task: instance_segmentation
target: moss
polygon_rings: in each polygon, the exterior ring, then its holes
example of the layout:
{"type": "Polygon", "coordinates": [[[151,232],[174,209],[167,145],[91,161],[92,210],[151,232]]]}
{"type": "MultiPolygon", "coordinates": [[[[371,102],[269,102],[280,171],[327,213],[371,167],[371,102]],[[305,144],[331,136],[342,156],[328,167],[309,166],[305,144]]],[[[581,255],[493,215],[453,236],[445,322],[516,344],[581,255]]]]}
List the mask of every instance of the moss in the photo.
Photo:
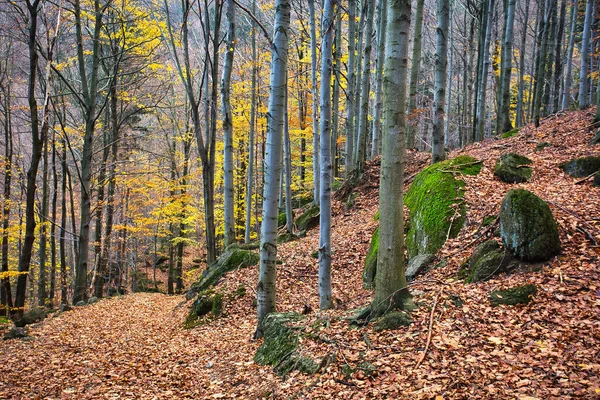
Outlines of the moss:
{"type": "Polygon", "coordinates": [[[363,281],[365,288],[372,288],[374,284],[377,264],[377,258],[379,243],[379,227],[374,232],[370,242],[370,246],[365,259],[365,263],[363,271],[363,281]]]}
{"type": "Polygon", "coordinates": [[[261,257],[256,253],[238,248],[237,246],[229,246],[223,254],[212,264],[204,271],[200,279],[192,285],[193,289],[200,292],[207,289],[218,282],[219,279],[226,273],[239,268],[243,268],[257,264],[261,257]]]}
{"type": "Polygon", "coordinates": [[[377,367],[371,363],[367,362],[362,362],[357,365],[357,369],[362,370],[365,376],[369,377],[373,375],[377,370],[377,367]]]}
{"type": "Polygon", "coordinates": [[[203,317],[209,314],[209,313],[216,317],[222,314],[224,297],[223,293],[217,292],[211,288],[200,293],[192,305],[184,323],[184,328],[189,329],[193,328],[203,323],[203,317]]]}
{"type": "Polygon", "coordinates": [[[600,174],[597,174],[594,178],[593,182],[593,186],[596,187],[600,187],[600,174]]]}
{"type": "Polygon", "coordinates": [[[311,257],[315,259],[319,259],[318,258],[319,255],[317,250],[311,252],[311,257]]]}
{"type": "Polygon", "coordinates": [[[481,170],[481,163],[469,156],[459,156],[454,159],[432,165],[426,168],[417,175],[406,195],[405,202],[410,211],[410,228],[407,233],[406,241],[409,259],[419,254],[435,254],[443,245],[450,231],[449,237],[453,238],[457,236],[464,223],[466,208],[463,200],[465,183],[456,176],[460,174],[477,175],[481,170]]]}
{"type": "Polygon", "coordinates": [[[494,175],[504,182],[511,183],[519,183],[529,181],[532,175],[532,169],[526,166],[532,164],[532,161],[526,157],[515,153],[508,153],[502,155],[495,165],[494,170],[494,175]]]}
{"type": "Polygon", "coordinates": [[[524,261],[545,261],[560,252],[560,241],[557,226],[547,203],[531,192],[522,189],[510,190],[502,202],[499,219],[501,235],[504,244],[509,251],[518,258],[524,261]]]}
{"type": "Polygon", "coordinates": [[[272,313],[266,316],[263,322],[264,342],[258,349],[254,357],[255,362],[262,365],[271,365],[276,367],[276,373],[283,375],[292,370],[298,370],[301,372],[312,374],[318,370],[318,366],[310,357],[296,355],[295,351],[298,345],[299,335],[304,328],[292,325],[302,320],[303,316],[296,313],[291,312],[287,313],[272,313]]]}
{"type": "Polygon", "coordinates": [[[518,134],[519,130],[520,129],[516,128],[509,131],[502,133],[501,137],[504,139],[516,136],[518,134]]]}
{"type": "Polygon", "coordinates": [[[585,157],[576,159],[566,163],[561,164],[559,167],[569,175],[573,177],[581,178],[586,177],[600,170],[600,157],[592,157],[585,157]]]}
{"type": "Polygon", "coordinates": [[[260,248],[260,242],[258,241],[254,241],[256,242],[252,242],[241,244],[238,245],[238,248],[244,250],[255,250],[260,248]]]}
{"type": "Polygon", "coordinates": [[[284,227],[287,221],[287,217],[285,212],[283,212],[278,214],[278,226],[279,228],[284,227]]]}
{"type": "Polygon", "coordinates": [[[319,217],[320,213],[319,206],[312,204],[306,208],[300,216],[296,219],[295,224],[299,231],[304,231],[312,228],[318,226],[319,222],[319,217]]]}
{"type": "Polygon", "coordinates": [[[487,227],[493,225],[498,217],[497,215],[493,215],[489,216],[485,216],[482,221],[482,226],[487,227]]]}
{"type": "Polygon", "coordinates": [[[531,301],[532,297],[537,294],[537,287],[533,284],[527,284],[525,285],[516,287],[504,290],[497,290],[492,292],[489,297],[490,302],[493,306],[497,306],[501,304],[508,305],[527,304],[531,301]]]}
{"type": "Polygon", "coordinates": [[[230,299],[241,298],[239,297],[244,297],[246,293],[246,286],[242,284],[243,285],[239,285],[230,295],[230,299]]]}
{"type": "Polygon", "coordinates": [[[548,147],[552,147],[553,146],[551,143],[547,142],[541,142],[536,145],[535,149],[536,153],[538,151],[540,151],[548,147]]]}
{"type": "Polygon", "coordinates": [[[505,272],[509,259],[502,251],[494,251],[484,255],[474,264],[470,266],[468,275],[466,281],[468,283],[472,283],[487,280],[500,273],[505,272]]]}
{"type": "Polygon", "coordinates": [[[213,316],[218,316],[222,314],[223,306],[223,297],[224,297],[222,293],[218,293],[213,296],[211,311],[211,312],[213,316]]]}
{"type": "Polygon", "coordinates": [[[380,332],[384,330],[395,330],[402,326],[409,326],[412,322],[412,320],[408,314],[404,312],[398,311],[393,311],[383,315],[375,324],[374,329],[376,332],[380,332]]]}
{"type": "Polygon", "coordinates": [[[11,323],[10,319],[9,318],[4,316],[0,316],[0,325],[7,325],[11,323]]]}
{"type": "Polygon", "coordinates": [[[331,190],[333,191],[337,191],[342,185],[344,181],[342,179],[336,178],[332,181],[331,190]]]}
{"type": "Polygon", "coordinates": [[[298,236],[294,234],[287,232],[286,232],[279,235],[276,240],[277,240],[277,244],[281,244],[293,241],[298,239],[298,236]]]}

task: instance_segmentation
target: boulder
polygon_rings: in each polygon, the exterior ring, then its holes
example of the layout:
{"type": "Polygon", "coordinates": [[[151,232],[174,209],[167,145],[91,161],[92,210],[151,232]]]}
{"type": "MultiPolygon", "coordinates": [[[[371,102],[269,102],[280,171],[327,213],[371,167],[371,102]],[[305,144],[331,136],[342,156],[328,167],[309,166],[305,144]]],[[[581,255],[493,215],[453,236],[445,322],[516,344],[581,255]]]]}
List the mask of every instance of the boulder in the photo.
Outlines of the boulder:
{"type": "Polygon", "coordinates": [[[385,314],[381,317],[380,317],[373,327],[376,332],[380,332],[384,330],[395,330],[402,326],[408,326],[412,323],[412,319],[410,317],[406,312],[396,311],[392,311],[385,314]]]}
{"type": "Polygon", "coordinates": [[[98,302],[100,300],[97,297],[93,296],[88,299],[88,304],[93,304],[98,302]]]}
{"type": "Polygon", "coordinates": [[[421,254],[435,254],[443,245],[448,237],[455,238],[463,226],[466,213],[466,207],[463,200],[465,182],[460,179],[460,175],[477,175],[481,169],[481,162],[469,156],[460,156],[453,159],[431,165],[417,174],[405,197],[405,203],[410,211],[408,223],[409,227],[406,238],[406,243],[409,259],[421,254]]]}
{"type": "Polygon", "coordinates": [[[85,301],[81,300],[79,301],[74,305],[78,307],[86,306],[88,304],[85,301]]]}
{"type": "Polygon", "coordinates": [[[599,128],[596,132],[594,137],[590,140],[589,144],[592,145],[600,144],[600,130],[599,128]]]}
{"type": "Polygon", "coordinates": [[[46,318],[46,311],[41,308],[34,308],[27,312],[22,315],[22,317],[14,322],[16,327],[24,327],[31,324],[38,322],[46,318]]]}
{"type": "Polygon", "coordinates": [[[600,187],[600,174],[597,174],[594,178],[593,182],[593,186],[598,187],[600,187]]]}
{"type": "Polygon", "coordinates": [[[302,213],[295,221],[296,228],[300,231],[306,231],[315,227],[319,225],[320,214],[320,210],[318,206],[314,204],[311,204],[305,208],[302,213]]]}
{"type": "Polygon", "coordinates": [[[471,283],[487,280],[494,276],[507,271],[511,265],[512,257],[500,248],[499,244],[495,240],[490,240],[480,244],[475,250],[465,265],[466,269],[462,274],[466,276],[466,282],[471,283]]]}
{"type": "Polygon", "coordinates": [[[213,289],[209,289],[198,294],[198,296],[192,305],[192,306],[184,323],[184,328],[187,329],[193,328],[201,323],[201,317],[202,317],[210,313],[215,317],[222,314],[223,304],[223,299],[224,297],[222,293],[214,291],[213,289]]]}
{"type": "Polygon", "coordinates": [[[298,370],[305,373],[312,374],[316,373],[319,367],[311,358],[296,354],[296,350],[301,332],[306,328],[298,324],[304,317],[297,313],[290,312],[288,313],[272,313],[267,315],[263,321],[264,343],[258,348],[254,358],[255,362],[262,365],[271,365],[276,367],[275,372],[281,375],[285,375],[292,370],[298,370]]]}
{"type": "Polygon", "coordinates": [[[3,340],[18,339],[22,339],[28,337],[27,333],[24,327],[18,327],[16,326],[12,328],[4,335],[3,340]]]}
{"type": "Polygon", "coordinates": [[[507,250],[517,258],[524,261],[546,261],[560,252],[560,241],[557,226],[549,207],[547,203],[529,191],[521,189],[508,191],[502,203],[499,216],[501,237],[507,250]]]}
{"type": "Polygon", "coordinates": [[[600,157],[589,156],[591,157],[584,157],[572,160],[572,161],[559,165],[560,168],[569,175],[573,177],[580,178],[587,177],[592,174],[600,170],[600,157]]]}
{"type": "Polygon", "coordinates": [[[504,290],[497,290],[492,292],[489,297],[490,302],[493,306],[497,306],[501,304],[507,305],[528,304],[537,293],[537,288],[533,283],[524,285],[504,290]]]}
{"type": "Polygon", "coordinates": [[[532,174],[532,169],[526,166],[532,164],[532,161],[526,157],[515,153],[508,153],[503,155],[502,155],[495,165],[494,170],[494,175],[498,177],[502,181],[508,183],[519,183],[529,181],[532,174]]]}
{"type": "Polygon", "coordinates": [[[375,280],[376,269],[377,265],[377,258],[379,242],[379,227],[374,232],[372,237],[368,251],[365,259],[365,263],[362,276],[363,278],[364,287],[368,289],[373,288],[375,280]]]}
{"type": "Polygon", "coordinates": [[[190,293],[185,297],[193,298],[194,294],[205,290],[217,283],[222,276],[228,272],[241,268],[245,268],[249,266],[255,265],[259,262],[260,258],[258,254],[248,250],[243,250],[234,245],[230,245],[218,259],[204,270],[200,279],[191,286],[190,293]]]}
{"type": "Polygon", "coordinates": [[[59,312],[68,312],[72,310],[72,307],[67,304],[61,304],[59,307],[59,312]]]}
{"type": "Polygon", "coordinates": [[[519,128],[515,128],[511,130],[503,133],[501,135],[502,138],[504,139],[513,137],[517,135],[519,131],[519,128]]]}
{"type": "Polygon", "coordinates": [[[435,255],[429,254],[421,254],[414,257],[409,260],[408,265],[406,269],[405,274],[407,281],[412,281],[415,277],[424,273],[431,265],[435,259],[435,255]]]}

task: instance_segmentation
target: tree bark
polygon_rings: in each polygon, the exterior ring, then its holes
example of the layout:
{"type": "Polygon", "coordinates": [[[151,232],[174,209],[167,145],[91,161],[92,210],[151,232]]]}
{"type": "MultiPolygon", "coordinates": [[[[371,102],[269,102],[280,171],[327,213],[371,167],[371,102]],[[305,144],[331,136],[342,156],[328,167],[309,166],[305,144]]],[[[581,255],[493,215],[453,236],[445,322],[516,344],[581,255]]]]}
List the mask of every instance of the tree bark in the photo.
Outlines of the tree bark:
{"type": "Polygon", "coordinates": [[[580,67],[580,77],[578,101],[580,110],[588,107],[588,94],[589,54],[589,49],[591,33],[593,6],[593,0],[586,0],[586,10],[580,52],[581,56],[580,67]]]}
{"type": "MultiPolygon", "coordinates": [[[[248,164],[246,188],[245,209],[245,234],[244,239],[245,243],[250,243],[251,225],[252,204],[253,190],[254,166],[254,161],[255,157],[254,153],[255,139],[256,97],[257,62],[256,41],[256,35],[257,31],[255,22],[252,19],[252,25],[251,46],[252,52],[251,85],[250,125],[249,134],[249,143],[248,164]]],[[[256,0],[252,0],[252,13],[256,14],[256,0]]]]}
{"type": "Polygon", "coordinates": [[[434,90],[433,129],[433,135],[432,164],[442,161],[446,158],[444,146],[444,122],[447,69],[448,40],[449,20],[449,0],[437,0],[437,16],[436,39],[436,44],[434,90]]]}
{"type": "Polygon", "coordinates": [[[525,13],[522,25],[523,29],[519,53],[519,82],[516,109],[516,126],[523,126],[525,121],[523,108],[525,100],[524,97],[524,89],[525,83],[524,79],[526,48],[527,42],[529,15],[529,10],[530,2],[526,1],[525,4],[525,13]]]}
{"type": "Polygon", "coordinates": [[[578,0],[572,0],[571,5],[571,20],[569,42],[567,54],[567,59],[564,88],[562,97],[561,102],[561,109],[566,110],[570,106],[571,102],[571,92],[572,76],[573,56],[575,44],[577,13],[577,8],[578,0]]]}
{"type": "Polygon", "coordinates": [[[377,10],[377,52],[375,84],[375,95],[373,116],[372,137],[371,158],[377,157],[380,153],[382,128],[381,113],[383,105],[383,67],[385,54],[385,50],[387,15],[387,0],[379,0],[377,10]]]}
{"type": "Polygon", "coordinates": [[[501,79],[500,88],[501,92],[500,99],[500,109],[497,115],[497,127],[496,131],[498,134],[507,132],[513,129],[512,123],[510,119],[510,87],[512,66],[513,50],[513,33],[515,12],[516,0],[508,0],[508,5],[506,11],[506,15],[504,35],[504,42],[502,48],[501,71],[501,79]]]}
{"type": "Polygon", "coordinates": [[[318,101],[317,62],[316,32],[315,13],[315,0],[309,0],[310,37],[311,43],[311,74],[312,82],[311,86],[312,92],[313,143],[313,196],[315,205],[319,205],[320,196],[319,195],[319,144],[318,129],[319,125],[318,120],[318,112],[317,107],[318,101]]]}
{"type": "Polygon", "coordinates": [[[415,137],[415,129],[418,124],[418,118],[416,118],[415,112],[417,103],[418,89],[419,73],[421,57],[422,41],[422,24],[423,16],[424,0],[418,0],[415,17],[414,32],[413,46],[410,76],[409,97],[408,114],[409,122],[407,126],[407,148],[414,149],[416,144],[415,137]]]}
{"type": "Polygon", "coordinates": [[[346,139],[345,172],[346,178],[348,179],[353,169],[352,158],[354,150],[354,105],[356,100],[354,91],[355,85],[355,73],[354,69],[355,65],[356,41],[356,0],[348,0],[348,59],[347,66],[348,70],[347,75],[348,76],[346,88],[346,139]]]}

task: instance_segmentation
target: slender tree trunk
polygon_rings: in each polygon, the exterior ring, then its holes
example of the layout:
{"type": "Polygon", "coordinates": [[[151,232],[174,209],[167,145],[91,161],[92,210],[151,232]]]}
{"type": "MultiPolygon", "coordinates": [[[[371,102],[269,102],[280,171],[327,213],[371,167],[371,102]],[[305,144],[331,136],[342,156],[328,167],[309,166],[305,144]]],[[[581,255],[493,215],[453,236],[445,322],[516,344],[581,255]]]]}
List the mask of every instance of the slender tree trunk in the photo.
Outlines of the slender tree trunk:
{"type": "Polygon", "coordinates": [[[44,143],[43,156],[43,168],[42,177],[43,181],[42,186],[41,211],[40,216],[41,222],[40,229],[40,233],[38,252],[39,265],[38,286],[38,305],[41,307],[45,307],[48,299],[48,292],[47,259],[47,235],[49,200],[49,186],[48,145],[48,140],[47,136],[44,143]]]}
{"type": "Polygon", "coordinates": [[[491,36],[493,16],[494,6],[494,0],[488,0],[487,7],[485,34],[485,38],[483,44],[482,55],[483,59],[481,75],[479,82],[477,101],[477,109],[475,117],[475,140],[479,141],[483,140],[484,136],[486,100],[488,77],[491,61],[489,52],[489,48],[491,41],[491,36]]]}
{"type": "Polygon", "coordinates": [[[334,80],[332,98],[332,132],[331,143],[332,165],[333,171],[332,176],[332,180],[338,176],[339,167],[338,162],[338,152],[337,145],[339,134],[339,111],[340,89],[341,67],[341,53],[342,33],[341,28],[342,14],[338,8],[336,18],[335,37],[333,59],[334,57],[334,80]]]}
{"type": "Polygon", "coordinates": [[[358,171],[356,162],[359,143],[360,115],[361,103],[362,63],[364,31],[365,20],[367,12],[367,3],[373,0],[360,0],[360,16],[358,25],[357,40],[357,57],[355,61],[356,64],[355,69],[356,76],[355,77],[355,85],[354,90],[355,100],[353,105],[354,107],[354,130],[353,134],[354,148],[353,154],[351,155],[352,161],[352,169],[354,170],[355,176],[358,171]]]}
{"type": "MultiPolygon", "coordinates": [[[[422,24],[423,16],[424,0],[418,0],[415,17],[414,32],[413,46],[410,76],[409,97],[408,114],[409,122],[407,126],[407,148],[414,149],[416,145],[416,128],[418,125],[418,118],[416,118],[415,112],[417,104],[418,90],[419,72],[421,59],[422,39],[422,24]]],[[[388,41],[386,37],[386,44],[388,41]]]]}
{"type": "Polygon", "coordinates": [[[276,297],[277,217],[278,211],[277,207],[278,191],[280,187],[279,176],[281,165],[282,134],[284,122],[285,92],[288,51],[288,35],[290,27],[290,5],[289,0],[276,0],[276,10],[272,48],[272,54],[270,84],[271,89],[269,98],[267,128],[267,147],[265,157],[265,182],[263,200],[263,213],[261,233],[259,279],[257,291],[257,329],[255,334],[257,338],[263,336],[263,321],[266,315],[274,311],[276,304],[276,297]]]}
{"type": "Polygon", "coordinates": [[[377,11],[377,52],[375,86],[375,99],[374,104],[372,133],[373,141],[372,139],[371,157],[373,158],[379,155],[381,145],[382,123],[382,118],[381,113],[383,105],[383,67],[385,54],[385,50],[387,17],[387,0],[379,0],[377,11]]]}
{"type": "Polygon", "coordinates": [[[410,301],[410,294],[407,288],[405,276],[403,190],[405,156],[406,152],[406,118],[405,111],[406,101],[407,59],[411,9],[411,2],[407,0],[393,0],[388,3],[388,20],[386,38],[386,57],[384,68],[386,77],[383,88],[384,93],[382,158],[380,182],[380,193],[379,204],[380,214],[387,217],[380,219],[379,234],[379,245],[375,292],[372,308],[376,315],[389,309],[406,307],[410,301]]]}
{"type": "Polygon", "coordinates": [[[348,60],[347,64],[348,72],[348,78],[346,88],[347,97],[346,98],[346,144],[345,167],[345,172],[346,178],[349,178],[353,169],[352,160],[354,149],[354,105],[356,100],[354,91],[355,85],[355,72],[356,34],[356,0],[348,0],[348,60]]]}
{"type": "Polygon", "coordinates": [[[566,110],[570,106],[571,102],[571,88],[572,78],[573,56],[575,44],[576,29],[577,13],[577,8],[578,0],[572,0],[571,5],[571,18],[570,33],[568,49],[567,56],[566,73],[563,94],[561,102],[561,109],[566,110]]]}
{"type": "Polygon", "coordinates": [[[94,287],[94,297],[103,298],[104,281],[109,273],[102,268],[101,261],[101,255],[103,244],[103,231],[103,213],[105,202],[105,192],[106,184],[107,164],[110,153],[110,143],[112,140],[110,130],[110,117],[111,109],[107,107],[105,126],[103,137],[103,151],[102,160],[98,177],[98,187],[96,211],[96,217],[94,233],[95,238],[94,243],[94,259],[95,263],[94,272],[92,280],[94,287]]]}
{"type": "Polygon", "coordinates": [[[552,103],[550,112],[556,112],[559,110],[560,96],[560,89],[563,73],[563,61],[562,46],[566,14],[566,8],[567,0],[561,0],[560,16],[554,52],[554,65],[555,63],[554,73],[552,81],[552,92],[551,99],[552,103]]]}
{"type": "Polygon", "coordinates": [[[581,55],[580,68],[580,77],[578,101],[580,110],[588,107],[588,85],[589,51],[591,32],[593,8],[593,0],[586,0],[586,10],[580,51],[581,55]]]}
{"type": "Polygon", "coordinates": [[[529,10],[530,2],[526,1],[525,4],[525,12],[522,24],[523,29],[519,53],[519,77],[518,96],[516,107],[516,126],[520,127],[524,125],[524,92],[524,87],[525,83],[524,79],[526,50],[529,18],[529,10]]]}
{"type": "Polygon", "coordinates": [[[497,115],[497,133],[503,133],[509,131],[513,128],[510,118],[510,94],[511,92],[510,87],[512,66],[513,50],[513,32],[515,13],[516,0],[508,0],[508,5],[506,11],[506,18],[504,34],[504,42],[502,48],[501,71],[501,79],[500,88],[501,92],[500,99],[500,109],[497,115]]]}
{"type": "Polygon", "coordinates": [[[331,86],[327,83],[331,81],[332,69],[332,53],[335,10],[335,0],[325,0],[322,26],[321,61],[321,76],[324,83],[320,89],[320,144],[321,148],[320,171],[320,228],[319,251],[319,294],[321,310],[333,308],[333,302],[331,292],[331,173],[332,169],[331,154],[331,86]]]}
{"type": "MultiPolygon", "coordinates": [[[[11,104],[12,98],[12,86],[10,78],[4,93],[4,137],[5,143],[3,205],[2,214],[2,247],[1,272],[5,273],[9,271],[9,234],[11,203],[11,190],[13,167],[13,145],[11,104]]],[[[1,281],[2,288],[1,289],[2,296],[0,300],[3,308],[0,311],[0,315],[4,316],[9,314],[13,306],[12,292],[9,277],[4,277],[1,281]]]]}
{"type": "Polygon", "coordinates": [[[292,180],[292,167],[291,144],[289,128],[288,111],[288,88],[287,79],[286,77],[285,97],[284,120],[284,131],[283,129],[284,136],[283,140],[284,160],[285,184],[285,202],[286,224],[286,229],[289,234],[293,234],[294,223],[292,201],[292,192],[291,188],[292,180]]]}
{"type": "MultiPolygon", "coordinates": [[[[254,169],[254,161],[255,157],[254,153],[255,139],[256,98],[257,61],[256,42],[256,34],[257,32],[254,20],[252,20],[252,33],[251,38],[252,58],[251,81],[251,97],[249,141],[248,166],[246,187],[245,210],[245,234],[244,239],[246,244],[250,242],[252,205],[254,169]]],[[[252,11],[254,15],[256,12],[256,0],[252,0],[252,11]]]]}
{"type": "Polygon", "coordinates": [[[67,174],[67,145],[64,136],[61,141],[62,150],[61,163],[62,184],[61,189],[61,218],[59,248],[61,271],[61,304],[68,304],[67,291],[67,261],[66,256],[67,252],[66,247],[66,238],[67,232],[66,228],[67,222],[67,174]]]}
{"type": "Polygon", "coordinates": [[[53,187],[51,205],[52,203],[52,209],[50,233],[51,266],[50,273],[50,283],[49,304],[50,308],[54,306],[54,302],[56,287],[57,256],[56,251],[56,235],[57,217],[58,185],[58,177],[56,159],[57,152],[56,147],[56,134],[54,131],[52,142],[52,175],[53,187]]]}
{"type": "Polygon", "coordinates": [[[546,53],[547,49],[550,24],[550,18],[552,11],[553,1],[549,0],[549,4],[550,8],[542,12],[542,16],[545,13],[544,21],[540,23],[542,34],[538,57],[537,75],[536,76],[534,88],[534,101],[532,113],[535,126],[538,127],[540,123],[540,118],[546,67],[546,53]]]}
{"type": "Polygon", "coordinates": [[[453,73],[454,51],[454,42],[453,29],[454,25],[453,21],[454,7],[454,0],[449,0],[449,18],[448,41],[448,47],[450,55],[447,71],[445,108],[444,137],[444,147],[447,148],[450,146],[450,125],[451,105],[452,95],[453,73]]]}
{"type": "Polygon", "coordinates": [[[236,242],[234,208],[234,187],[233,164],[233,131],[231,107],[230,100],[231,76],[233,65],[234,49],[236,44],[235,33],[235,9],[234,0],[226,0],[226,11],[228,27],[221,85],[223,137],[224,143],[224,159],[223,163],[224,177],[224,235],[225,247],[236,242]]]}
{"type": "Polygon", "coordinates": [[[434,93],[433,126],[433,139],[432,164],[442,161],[446,158],[444,146],[444,121],[447,69],[448,40],[449,20],[449,0],[437,0],[437,16],[436,43],[434,93]]]}
{"type": "Polygon", "coordinates": [[[317,106],[318,102],[317,63],[316,32],[315,11],[315,0],[309,0],[310,37],[311,43],[311,74],[312,82],[311,86],[312,90],[312,107],[313,129],[313,195],[315,204],[319,205],[320,196],[319,195],[319,145],[318,128],[319,124],[318,119],[318,113],[317,106]]]}

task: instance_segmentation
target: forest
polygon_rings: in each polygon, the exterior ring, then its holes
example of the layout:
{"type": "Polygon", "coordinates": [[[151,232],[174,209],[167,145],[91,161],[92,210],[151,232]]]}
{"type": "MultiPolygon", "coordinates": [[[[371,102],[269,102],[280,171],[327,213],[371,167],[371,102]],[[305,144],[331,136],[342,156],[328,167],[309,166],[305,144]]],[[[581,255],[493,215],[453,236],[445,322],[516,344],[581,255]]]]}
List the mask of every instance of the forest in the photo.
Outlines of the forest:
{"type": "Polygon", "coordinates": [[[14,0],[0,0],[0,334],[0,398],[396,398],[419,399],[492,398],[600,398],[600,195],[600,1],[594,0],[14,0]]]}

